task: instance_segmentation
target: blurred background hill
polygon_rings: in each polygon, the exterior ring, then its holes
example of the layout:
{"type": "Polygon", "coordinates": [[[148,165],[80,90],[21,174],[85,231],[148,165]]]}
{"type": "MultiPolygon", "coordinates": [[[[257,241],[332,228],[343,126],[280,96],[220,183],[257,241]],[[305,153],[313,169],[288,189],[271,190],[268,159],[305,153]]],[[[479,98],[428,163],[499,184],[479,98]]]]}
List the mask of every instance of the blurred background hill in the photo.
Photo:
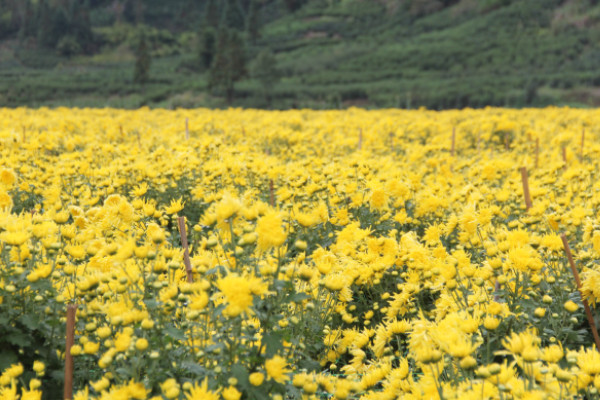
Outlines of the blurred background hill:
{"type": "Polygon", "coordinates": [[[0,106],[159,107],[260,107],[280,109],[296,107],[324,108],[353,107],[451,108],[495,106],[523,107],[551,105],[600,106],[600,1],[591,0],[166,0],[0,0],[0,106]]]}

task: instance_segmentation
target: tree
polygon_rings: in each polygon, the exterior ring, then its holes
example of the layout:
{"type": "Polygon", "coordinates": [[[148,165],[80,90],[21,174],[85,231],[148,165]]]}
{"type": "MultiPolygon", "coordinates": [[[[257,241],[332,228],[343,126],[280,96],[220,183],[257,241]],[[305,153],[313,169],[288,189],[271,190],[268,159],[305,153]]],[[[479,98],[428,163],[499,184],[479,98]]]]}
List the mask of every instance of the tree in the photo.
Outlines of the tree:
{"type": "Polygon", "coordinates": [[[208,0],[204,13],[204,17],[206,25],[216,29],[219,24],[218,9],[217,4],[215,0],[208,0]]]}
{"type": "Polygon", "coordinates": [[[284,0],[285,4],[289,11],[293,12],[297,10],[301,7],[306,3],[306,0],[284,0]]]}
{"type": "Polygon", "coordinates": [[[240,6],[237,0],[227,0],[224,7],[221,22],[221,27],[234,30],[243,31],[245,26],[245,20],[243,11],[240,6]]]}
{"type": "Polygon", "coordinates": [[[281,78],[281,74],[277,67],[275,58],[272,52],[266,50],[262,50],[253,62],[251,70],[253,78],[257,79],[261,84],[263,90],[263,94],[268,105],[271,105],[273,89],[275,85],[281,78]]]}
{"type": "Polygon", "coordinates": [[[71,1],[67,15],[69,20],[69,34],[78,44],[85,53],[92,53],[94,46],[94,36],[91,28],[90,13],[91,9],[90,4],[87,0],[82,3],[76,0],[75,1],[71,1]]]}
{"type": "Polygon", "coordinates": [[[225,29],[221,29],[218,36],[217,45],[217,51],[210,71],[209,84],[211,88],[219,88],[225,91],[228,104],[232,103],[234,96],[234,87],[236,82],[244,78],[247,74],[246,65],[244,43],[239,33],[234,30],[225,29]]]}
{"type": "Polygon", "coordinates": [[[71,0],[60,5],[56,6],[51,6],[49,0],[40,0],[37,6],[36,13],[37,29],[37,42],[39,46],[58,50],[61,54],[68,55],[76,54],[81,52],[92,53],[94,46],[94,36],[91,29],[91,24],[89,15],[90,11],[90,5],[88,1],[81,2],[77,0],[71,0]]]}
{"type": "Polygon", "coordinates": [[[260,17],[258,1],[256,0],[251,0],[247,16],[246,23],[246,29],[249,37],[252,42],[256,41],[260,36],[260,17]]]}
{"type": "Polygon", "coordinates": [[[210,68],[214,59],[216,51],[217,40],[214,28],[209,27],[205,27],[199,34],[198,47],[198,64],[201,70],[206,70],[210,68]]]}
{"type": "Polygon", "coordinates": [[[54,47],[59,39],[55,37],[54,20],[57,18],[53,18],[52,11],[46,0],[41,0],[37,5],[36,15],[37,25],[37,45],[44,47],[54,47]]]}
{"type": "Polygon", "coordinates": [[[18,35],[20,42],[31,36],[35,35],[36,30],[37,26],[37,21],[39,18],[39,14],[37,14],[31,1],[27,0],[22,2],[19,14],[21,18],[20,22],[20,26],[18,35]]]}
{"type": "Polygon", "coordinates": [[[148,81],[151,62],[151,55],[146,41],[145,34],[142,33],[135,53],[136,59],[133,79],[135,83],[143,84],[148,81]]]}
{"type": "Polygon", "coordinates": [[[123,14],[127,20],[134,23],[139,24],[143,22],[144,12],[144,8],[143,4],[141,0],[127,0],[124,5],[124,9],[123,14]]]}

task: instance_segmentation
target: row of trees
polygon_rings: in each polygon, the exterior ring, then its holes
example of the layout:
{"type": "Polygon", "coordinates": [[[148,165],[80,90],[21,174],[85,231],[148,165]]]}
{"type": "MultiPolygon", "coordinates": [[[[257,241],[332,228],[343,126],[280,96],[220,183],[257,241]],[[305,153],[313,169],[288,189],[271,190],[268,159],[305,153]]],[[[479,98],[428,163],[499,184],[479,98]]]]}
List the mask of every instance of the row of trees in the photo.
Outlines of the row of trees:
{"type": "MultiPolygon", "coordinates": [[[[161,20],[154,15],[160,2],[151,0],[0,0],[0,39],[17,38],[20,47],[50,49],[63,56],[72,56],[78,54],[91,54],[99,50],[104,42],[95,36],[92,28],[99,20],[98,15],[110,15],[113,24],[126,22],[140,26],[139,40],[135,48],[136,58],[134,73],[134,82],[143,83],[148,82],[153,44],[144,33],[143,27],[173,19],[172,14],[161,20]],[[150,21],[144,19],[155,18],[150,21]]],[[[309,0],[211,0],[197,1],[190,0],[186,4],[196,18],[197,45],[193,59],[189,63],[193,70],[207,74],[210,89],[225,96],[228,102],[233,102],[235,83],[250,76],[255,77],[261,82],[268,103],[271,99],[272,88],[278,77],[273,54],[258,45],[264,11],[277,9],[273,6],[280,3],[279,12],[295,11],[309,0]],[[247,62],[251,58],[255,59],[253,63],[247,62]]],[[[181,0],[167,7],[176,15],[175,9],[182,10],[185,3],[181,0]]],[[[182,27],[181,32],[190,28],[182,27]]]]}
{"type": "MultiPolygon", "coordinates": [[[[204,10],[204,16],[198,35],[198,46],[192,66],[196,71],[208,73],[209,90],[223,92],[229,104],[233,101],[236,82],[246,78],[250,75],[260,81],[267,104],[271,102],[273,87],[280,77],[277,69],[274,55],[268,50],[261,51],[255,58],[253,63],[249,66],[247,54],[247,43],[254,44],[260,36],[260,4],[258,0],[249,0],[246,10],[238,0],[226,0],[220,4],[215,0],[208,0],[204,10]]],[[[151,61],[149,48],[142,34],[136,53],[136,63],[134,73],[134,82],[143,83],[149,78],[149,70],[151,61]]]]}
{"type": "MultiPolygon", "coordinates": [[[[209,70],[209,88],[214,89],[220,89],[224,91],[228,104],[233,101],[235,83],[247,77],[248,71],[246,49],[246,40],[253,43],[260,37],[260,30],[259,5],[258,0],[250,0],[245,14],[243,8],[237,0],[226,0],[219,11],[217,0],[209,0],[205,10],[204,24],[199,34],[198,62],[199,70],[209,70]]],[[[267,57],[266,53],[262,53],[258,59],[262,67],[273,68],[273,64],[266,66],[262,60],[267,57]]],[[[264,90],[268,101],[270,101],[270,90],[264,90]]],[[[268,89],[269,84],[263,86],[268,89]]],[[[274,63],[274,57],[270,60],[274,63]]]]}
{"type": "Polygon", "coordinates": [[[90,16],[90,1],[64,0],[58,3],[47,0],[38,0],[37,2],[13,0],[5,0],[0,8],[5,13],[1,14],[4,18],[0,23],[0,39],[16,34],[23,45],[33,45],[43,48],[56,49],[58,53],[67,56],[76,53],[92,53],[95,49],[94,36],[91,29],[90,16]]]}

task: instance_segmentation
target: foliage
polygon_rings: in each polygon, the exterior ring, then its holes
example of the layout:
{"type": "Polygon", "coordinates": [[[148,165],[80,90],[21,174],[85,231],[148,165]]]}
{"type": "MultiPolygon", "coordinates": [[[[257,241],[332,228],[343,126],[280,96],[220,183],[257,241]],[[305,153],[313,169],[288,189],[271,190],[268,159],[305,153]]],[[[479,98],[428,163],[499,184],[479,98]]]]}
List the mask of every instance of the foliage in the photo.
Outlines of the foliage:
{"type": "Polygon", "coordinates": [[[216,33],[213,29],[209,28],[204,28],[201,32],[199,36],[198,57],[201,70],[209,70],[212,64],[216,54],[217,50],[217,38],[216,33]]]}
{"type": "Polygon", "coordinates": [[[149,78],[150,69],[151,65],[151,59],[150,52],[147,45],[146,40],[144,35],[142,35],[139,41],[138,46],[136,50],[136,57],[133,81],[141,84],[145,83],[149,78]]]}
{"type": "Polygon", "coordinates": [[[246,19],[246,30],[251,41],[254,42],[260,37],[260,31],[261,25],[259,4],[258,0],[251,0],[250,3],[249,8],[246,19]]]}
{"type": "Polygon", "coordinates": [[[246,68],[245,46],[242,38],[238,31],[220,28],[217,39],[217,50],[211,67],[209,83],[212,88],[222,88],[225,92],[228,104],[233,101],[235,83],[245,77],[247,73],[246,68]]]}
{"type": "Polygon", "coordinates": [[[280,72],[277,67],[277,63],[276,59],[272,53],[267,51],[261,51],[252,64],[252,77],[258,80],[262,86],[267,104],[270,104],[274,87],[281,77],[280,72]]]}
{"type": "Polygon", "coordinates": [[[234,30],[243,31],[245,26],[245,18],[244,13],[238,1],[239,0],[226,0],[223,7],[222,16],[220,26],[221,29],[234,30]]]}
{"type": "MultiPolygon", "coordinates": [[[[246,50],[249,61],[266,49],[273,53],[284,80],[274,88],[272,106],[279,108],[304,107],[327,108],[360,105],[366,107],[426,107],[432,109],[496,106],[522,107],[555,104],[598,105],[600,98],[593,88],[600,83],[598,70],[600,7],[587,1],[567,2],[544,0],[528,2],[506,1],[336,1],[311,0],[297,3],[293,12],[281,1],[259,1],[203,2],[146,0],[140,10],[152,57],[170,65],[155,83],[160,96],[148,96],[140,86],[124,86],[113,75],[130,75],[131,65],[138,42],[134,1],[128,1],[128,17],[119,13],[116,4],[107,0],[88,2],[74,1],[60,2],[47,1],[0,2],[0,26],[7,27],[0,68],[1,104],[6,106],[71,104],[84,106],[106,102],[134,107],[144,104],[161,107],[169,104],[169,99],[181,95],[173,81],[187,80],[187,87],[199,87],[194,96],[203,99],[204,106],[227,106],[225,90],[211,92],[197,83],[210,79],[208,61],[200,62],[198,56],[207,41],[216,45],[216,37],[202,33],[198,40],[189,40],[199,32],[216,32],[223,17],[232,9],[235,28],[248,37],[246,50]],[[49,92],[43,83],[36,94],[31,87],[31,80],[56,81],[54,66],[83,71],[76,85],[69,81],[57,90],[49,92]],[[88,90],[94,84],[99,87],[97,97],[88,90]],[[181,76],[181,64],[190,74],[181,76]]],[[[237,81],[234,105],[246,107],[266,106],[263,88],[256,80],[237,81]]]]}

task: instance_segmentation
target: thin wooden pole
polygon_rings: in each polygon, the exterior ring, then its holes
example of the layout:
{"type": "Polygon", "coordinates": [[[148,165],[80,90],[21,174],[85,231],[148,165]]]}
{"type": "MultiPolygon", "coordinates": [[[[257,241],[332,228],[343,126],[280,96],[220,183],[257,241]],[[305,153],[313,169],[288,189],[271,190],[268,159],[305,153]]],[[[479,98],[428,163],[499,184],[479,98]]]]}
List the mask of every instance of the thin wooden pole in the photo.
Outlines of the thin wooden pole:
{"type": "Polygon", "coordinates": [[[189,140],[189,126],[188,119],[186,116],[185,123],[185,136],[186,140],[189,140]]]}
{"type": "Polygon", "coordinates": [[[362,149],[363,137],[362,128],[359,128],[359,135],[358,146],[358,150],[360,150],[362,149]]]}
{"type": "Polygon", "coordinates": [[[539,160],[539,137],[536,138],[535,155],[535,166],[536,170],[538,168],[539,160]]]}
{"type": "Polygon", "coordinates": [[[456,134],[456,129],[454,126],[452,130],[451,143],[451,156],[454,157],[455,155],[456,134]]]}
{"type": "Polygon", "coordinates": [[[529,189],[527,168],[526,167],[522,167],[520,168],[522,179],[523,190],[525,201],[527,211],[528,210],[532,207],[532,202],[529,189]]]}
{"type": "Polygon", "coordinates": [[[191,264],[189,254],[189,249],[186,230],[185,220],[185,216],[178,217],[178,222],[181,239],[182,246],[184,250],[184,263],[186,270],[187,277],[187,281],[191,283],[193,282],[193,277],[191,264]]]}
{"type": "Polygon", "coordinates": [[[580,161],[583,161],[583,157],[585,141],[585,127],[583,127],[582,130],[581,140],[580,157],[580,161]]]}
{"type": "Polygon", "coordinates": [[[565,164],[564,167],[565,170],[567,167],[567,161],[566,146],[563,146],[562,149],[562,158],[565,164]]]}
{"type": "Polygon", "coordinates": [[[585,311],[592,333],[596,346],[597,350],[600,351],[600,337],[596,328],[595,322],[589,306],[587,300],[584,299],[581,289],[582,286],[578,272],[574,262],[572,254],[565,234],[562,232],[561,237],[566,255],[570,265],[576,284],[581,296],[582,302],[584,306],[585,311]]]}
{"type": "Polygon", "coordinates": [[[67,400],[73,400],[73,375],[74,365],[73,358],[71,354],[71,349],[74,343],[75,323],[77,304],[69,304],[67,307],[66,336],[65,362],[64,379],[64,385],[63,398],[67,400]]]}

